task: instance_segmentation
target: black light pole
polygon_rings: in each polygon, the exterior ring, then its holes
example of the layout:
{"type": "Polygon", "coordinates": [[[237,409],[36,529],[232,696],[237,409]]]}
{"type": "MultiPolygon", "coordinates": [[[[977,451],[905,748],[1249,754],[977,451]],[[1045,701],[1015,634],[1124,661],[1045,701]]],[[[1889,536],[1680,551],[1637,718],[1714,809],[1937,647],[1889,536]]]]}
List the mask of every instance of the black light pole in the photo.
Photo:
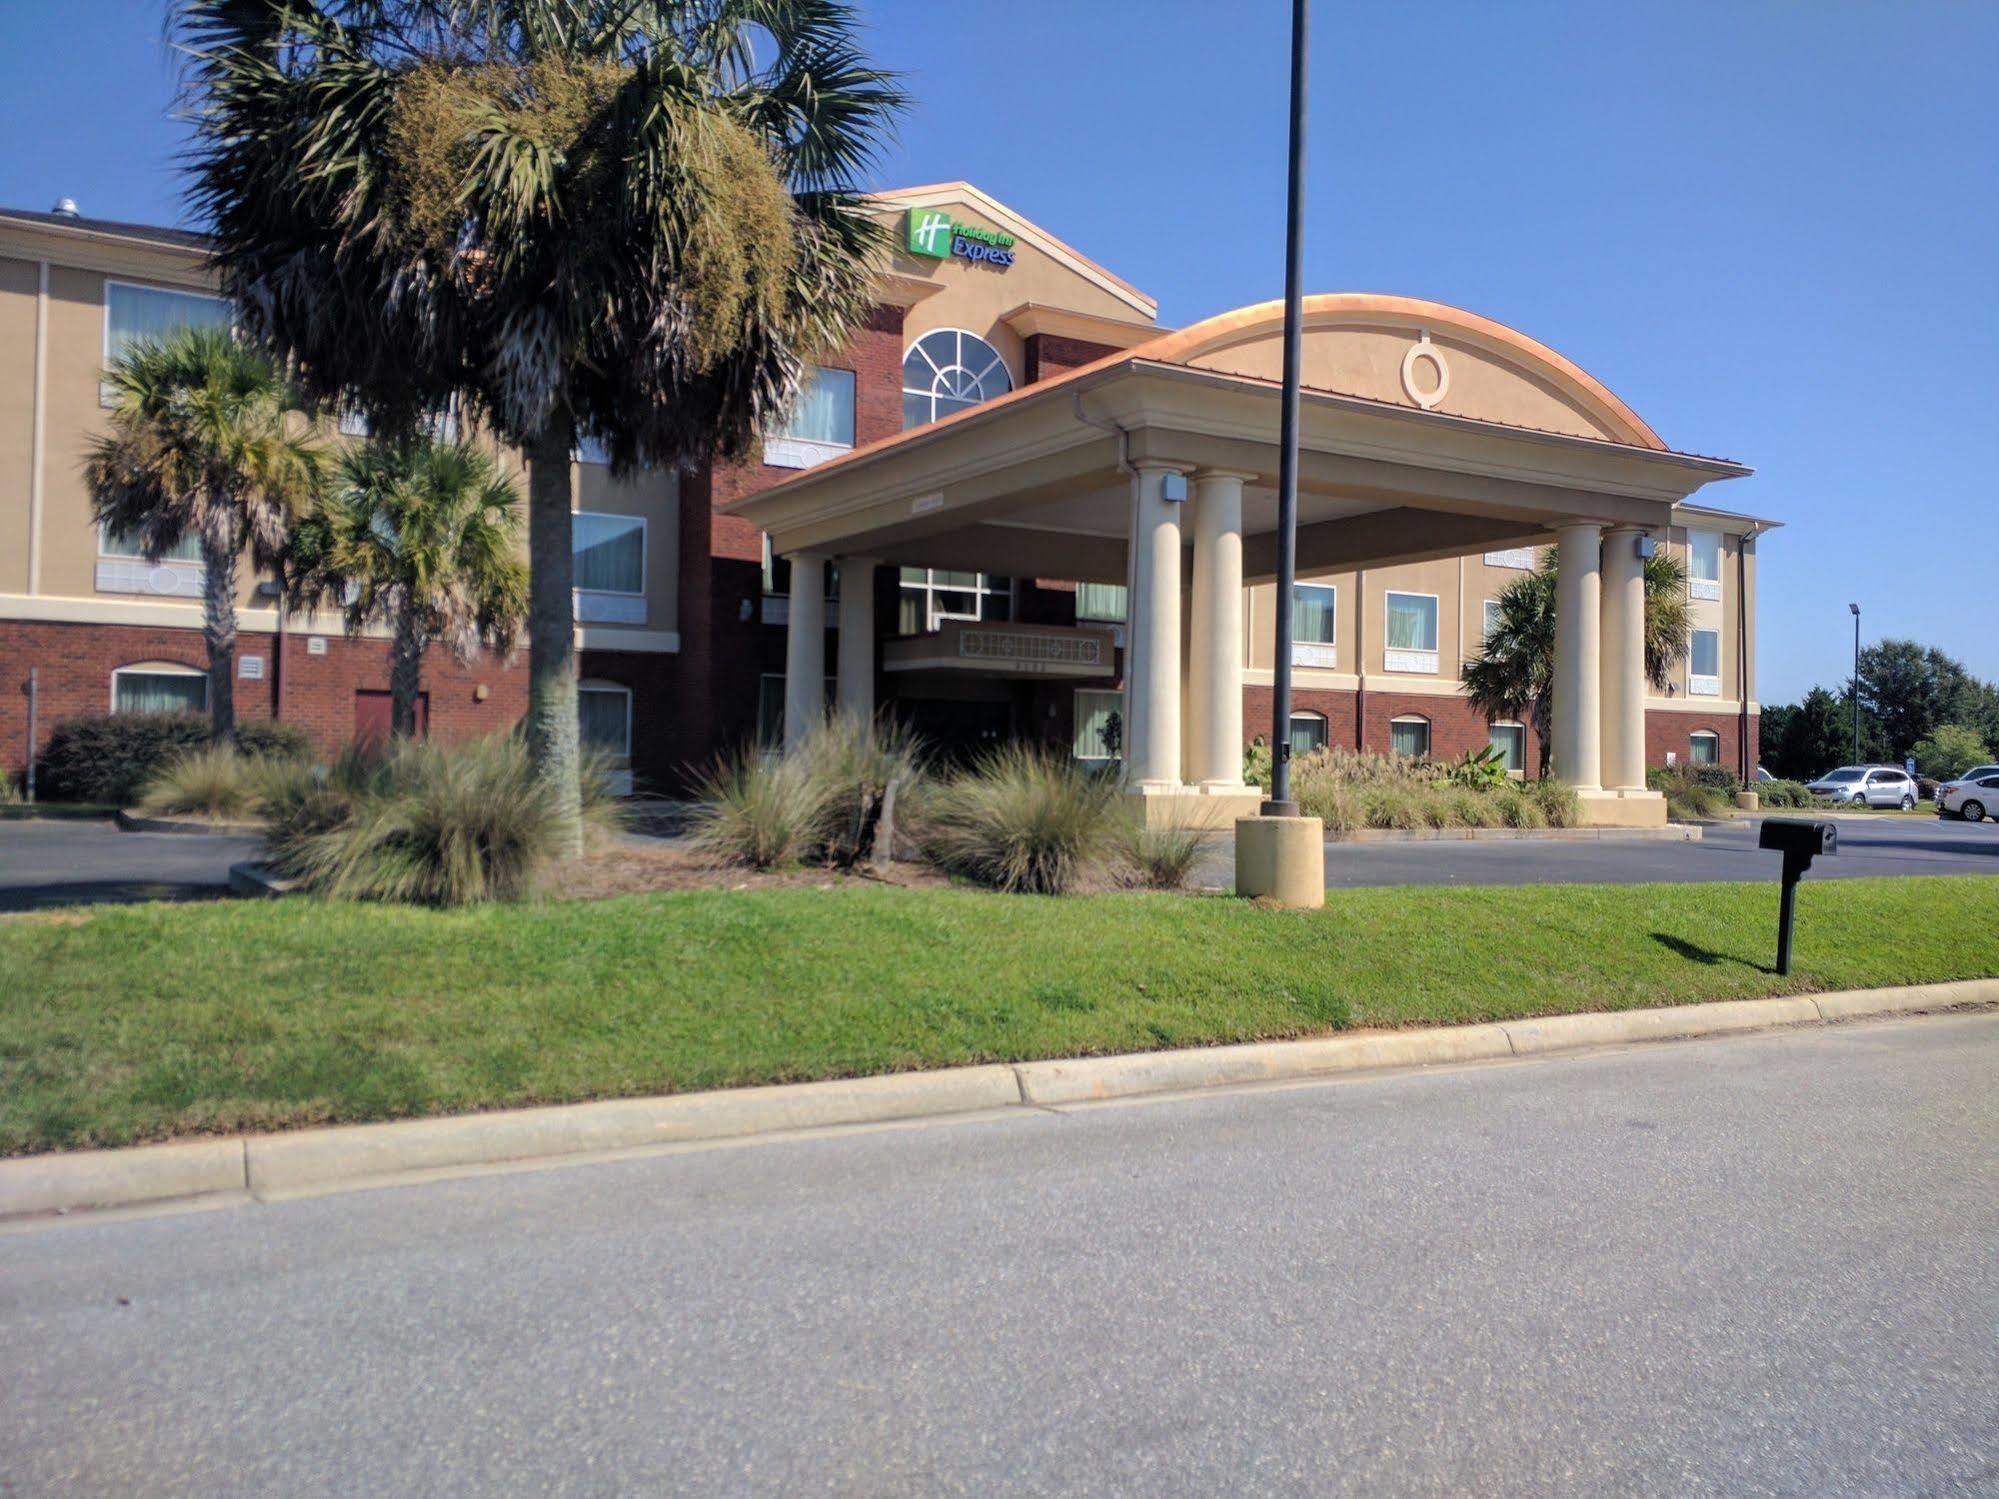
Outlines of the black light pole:
{"type": "Polygon", "coordinates": [[[1272,786],[1260,809],[1264,816],[1298,816],[1299,808],[1291,798],[1289,769],[1292,686],[1293,605],[1296,562],[1298,427],[1300,405],[1302,294],[1302,213],[1304,184],[1308,0],[1293,0],[1292,19],[1286,246],[1285,318],[1282,381],[1277,540],[1277,589],[1273,677],[1272,786]]]}
{"type": "Polygon", "coordinates": [[[1854,620],[1854,658],[1852,682],[1853,710],[1853,764],[1862,763],[1861,738],[1861,716],[1859,692],[1860,688],[1859,679],[1861,640],[1860,609],[1858,603],[1850,603],[1849,607],[1854,620]]]}

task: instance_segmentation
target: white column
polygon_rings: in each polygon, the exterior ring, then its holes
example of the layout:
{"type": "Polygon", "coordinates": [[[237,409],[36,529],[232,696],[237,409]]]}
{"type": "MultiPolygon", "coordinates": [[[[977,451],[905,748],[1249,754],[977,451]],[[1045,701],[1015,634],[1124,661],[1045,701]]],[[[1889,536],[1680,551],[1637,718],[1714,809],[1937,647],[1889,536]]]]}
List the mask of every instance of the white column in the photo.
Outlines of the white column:
{"type": "Polygon", "coordinates": [[[1247,475],[1204,470],[1195,479],[1190,681],[1192,735],[1188,751],[1188,780],[1211,790],[1240,790],[1243,740],[1242,699],[1242,494],[1247,475]]]}
{"type": "Polygon", "coordinates": [[[1639,550],[1643,533],[1638,527],[1615,527],[1604,533],[1601,609],[1601,711],[1602,781],[1607,789],[1640,790],[1645,789],[1645,735],[1644,562],[1639,550]]]}
{"type": "Polygon", "coordinates": [[[1164,498],[1165,482],[1172,469],[1142,464],[1133,473],[1126,666],[1127,709],[1125,775],[1129,785],[1164,789],[1181,785],[1180,640],[1181,504],[1164,498]]]}
{"type": "Polygon", "coordinates": [[[797,746],[822,719],[825,707],[825,559],[817,553],[799,552],[790,556],[790,582],[786,660],[785,703],[783,743],[787,751],[797,746]]]}
{"type": "Polygon", "coordinates": [[[844,715],[855,716],[866,722],[874,716],[875,656],[875,558],[840,558],[839,636],[837,666],[837,709],[844,715]]]}
{"type": "Polygon", "coordinates": [[[1554,772],[1579,790],[1593,790],[1601,788],[1600,721],[1600,526],[1594,523],[1572,523],[1558,528],[1558,568],[1552,724],[1554,772]]]}

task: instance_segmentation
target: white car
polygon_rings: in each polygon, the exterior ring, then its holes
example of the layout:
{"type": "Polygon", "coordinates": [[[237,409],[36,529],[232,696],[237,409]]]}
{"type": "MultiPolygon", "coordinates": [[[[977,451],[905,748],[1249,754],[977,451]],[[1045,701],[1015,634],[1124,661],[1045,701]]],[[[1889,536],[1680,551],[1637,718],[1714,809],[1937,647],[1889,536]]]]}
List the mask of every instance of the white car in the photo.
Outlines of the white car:
{"type": "Polygon", "coordinates": [[[1817,799],[1828,802],[1877,807],[1899,807],[1905,810],[1913,809],[1917,801],[1917,784],[1902,769],[1886,767],[1845,766],[1828,773],[1809,783],[1806,789],[1817,799]]]}
{"type": "Polygon", "coordinates": [[[1959,817],[1972,822],[1979,822],[1990,816],[1999,816],[1999,765],[1988,765],[1973,768],[1957,778],[1939,784],[1936,796],[1937,809],[1941,815],[1959,817]]]}

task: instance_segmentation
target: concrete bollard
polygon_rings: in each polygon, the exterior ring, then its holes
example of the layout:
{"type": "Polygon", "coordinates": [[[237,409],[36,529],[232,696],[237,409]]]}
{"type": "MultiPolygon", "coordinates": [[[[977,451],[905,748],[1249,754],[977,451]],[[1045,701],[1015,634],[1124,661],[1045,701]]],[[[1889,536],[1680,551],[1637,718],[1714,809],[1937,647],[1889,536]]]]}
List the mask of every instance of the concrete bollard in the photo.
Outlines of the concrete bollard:
{"type": "Polygon", "coordinates": [[[1757,812],[1760,808],[1760,796],[1757,792],[1750,790],[1743,790],[1736,794],[1734,800],[1737,809],[1747,812],[1757,812]]]}
{"type": "Polygon", "coordinates": [[[1276,817],[1256,816],[1236,820],[1235,879],[1237,894],[1250,898],[1264,898],[1288,909],[1317,909],[1325,905],[1325,842],[1323,821],[1316,817],[1276,817]]]}

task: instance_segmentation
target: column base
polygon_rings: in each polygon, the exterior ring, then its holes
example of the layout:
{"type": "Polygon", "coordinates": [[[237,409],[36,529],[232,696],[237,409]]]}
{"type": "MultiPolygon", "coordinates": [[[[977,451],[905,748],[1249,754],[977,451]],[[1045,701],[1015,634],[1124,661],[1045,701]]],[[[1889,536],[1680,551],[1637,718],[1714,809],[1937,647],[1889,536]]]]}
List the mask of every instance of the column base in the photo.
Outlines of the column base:
{"type": "Polygon", "coordinates": [[[1323,821],[1316,817],[1278,817],[1244,816],[1235,823],[1235,883],[1238,896],[1264,900],[1289,909],[1318,909],[1325,905],[1325,838],[1323,821]]]}
{"type": "Polygon", "coordinates": [[[1581,808],[1581,825],[1596,827],[1620,827],[1639,828],[1664,827],[1667,821],[1667,805],[1663,794],[1654,791],[1633,789],[1585,789],[1577,792],[1581,808]]]}
{"type": "Polygon", "coordinates": [[[1179,827],[1224,831],[1236,817],[1254,815],[1261,803],[1261,792],[1256,788],[1239,786],[1230,791],[1185,785],[1143,783],[1126,789],[1127,804],[1147,827],[1179,827]]]}

